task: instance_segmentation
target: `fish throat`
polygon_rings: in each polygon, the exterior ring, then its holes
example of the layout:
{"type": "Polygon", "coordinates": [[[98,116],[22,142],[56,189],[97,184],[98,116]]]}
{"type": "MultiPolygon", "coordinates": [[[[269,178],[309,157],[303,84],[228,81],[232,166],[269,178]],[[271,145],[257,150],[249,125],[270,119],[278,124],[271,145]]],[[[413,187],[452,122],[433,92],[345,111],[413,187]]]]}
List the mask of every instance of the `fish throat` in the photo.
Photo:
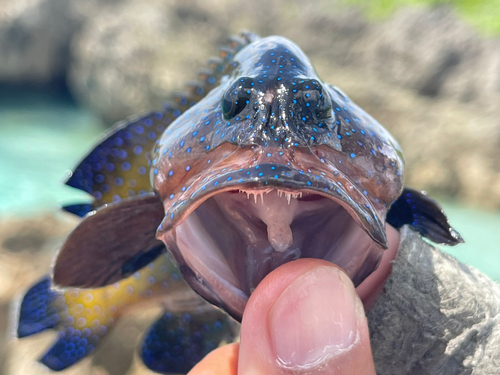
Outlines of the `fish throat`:
{"type": "Polygon", "coordinates": [[[189,272],[186,279],[203,280],[203,284],[195,283],[191,285],[205,297],[222,306],[234,316],[240,318],[248,298],[259,283],[270,272],[287,262],[301,258],[325,259],[342,267],[357,284],[377,267],[384,248],[372,239],[359,225],[339,201],[307,190],[285,190],[278,188],[247,189],[242,188],[217,193],[202,202],[180,223],[161,238],[189,272]]]}

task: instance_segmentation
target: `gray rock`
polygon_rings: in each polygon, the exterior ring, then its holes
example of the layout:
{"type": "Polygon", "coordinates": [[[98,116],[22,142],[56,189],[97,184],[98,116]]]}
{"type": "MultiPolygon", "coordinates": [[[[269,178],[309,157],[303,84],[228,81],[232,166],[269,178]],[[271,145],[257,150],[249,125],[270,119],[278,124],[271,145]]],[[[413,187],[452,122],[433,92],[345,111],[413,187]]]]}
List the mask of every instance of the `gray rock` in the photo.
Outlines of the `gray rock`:
{"type": "Polygon", "coordinates": [[[0,82],[9,83],[15,82],[30,83],[46,83],[58,77],[63,77],[65,66],[67,65],[69,41],[75,26],[70,16],[69,2],[65,0],[40,0],[18,1],[0,0],[0,82]]]}
{"type": "Polygon", "coordinates": [[[163,101],[172,90],[179,89],[184,82],[196,78],[196,70],[204,66],[204,60],[214,52],[213,47],[227,30],[219,27],[220,22],[213,22],[212,18],[199,8],[184,6],[173,8],[172,1],[152,1],[143,2],[129,1],[108,9],[104,9],[87,23],[73,43],[73,63],[71,67],[70,85],[79,99],[108,122],[113,122],[137,112],[161,107],[163,101]]]}
{"type": "MultiPolygon", "coordinates": [[[[457,66],[449,75],[448,79],[444,81],[441,90],[441,96],[455,99],[460,102],[471,102],[477,105],[477,110],[482,112],[499,114],[500,92],[500,39],[487,39],[477,42],[480,48],[476,48],[476,51],[469,51],[464,57],[462,63],[457,66]]],[[[496,126],[500,125],[499,121],[496,126]]]]}
{"type": "Polygon", "coordinates": [[[0,0],[0,84],[14,84],[21,85],[25,84],[42,86],[57,80],[65,81],[70,58],[69,45],[74,35],[84,23],[104,8],[114,5],[123,0],[0,0]]]}
{"type": "Polygon", "coordinates": [[[425,9],[406,8],[399,11],[385,22],[379,25],[374,25],[372,30],[358,47],[358,53],[363,57],[357,62],[371,73],[387,81],[410,87],[423,95],[434,97],[439,96],[443,84],[455,68],[463,62],[467,55],[477,53],[482,47],[478,36],[447,7],[439,7],[432,9],[425,9]]]}
{"type": "Polygon", "coordinates": [[[439,6],[431,8],[403,8],[385,22],[371,25],[371,30],[356,46],[351,58],[351,62],[362,69],[386,81],[411,88],[421,95],[436,98],[452,98],[460,102],[478,102],[482,110],[497,111],[500,100],[500,40],[483,38],[448,6],[439,6]]]}
{"type": "Polygon", "coordinates": [[[480,272],[459,262],[423,241],[419,236],[408,228],[403,228],[401,232],[401,245],[390,276],[386,283],[384,292],[368,315],[372,347],[378,375],[413,374],[426,375],[445,374],[456,375],[465,374],[492,375],[500,373],[500,286],[480,272]]]}

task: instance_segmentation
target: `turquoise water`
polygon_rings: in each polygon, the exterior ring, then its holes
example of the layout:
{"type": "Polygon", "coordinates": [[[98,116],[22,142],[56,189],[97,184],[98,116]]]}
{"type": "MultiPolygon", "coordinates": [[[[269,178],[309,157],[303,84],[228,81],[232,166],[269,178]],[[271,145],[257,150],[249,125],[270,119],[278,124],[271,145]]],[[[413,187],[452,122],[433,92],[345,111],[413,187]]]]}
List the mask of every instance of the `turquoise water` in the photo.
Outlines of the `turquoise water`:
{"type": "MultiPolygon", "coordinates": [[[[30,97],[23,97],[0,101],[0,215],[28,216],[49,210],[55,210],[63,204],[78,202],[90,199],[86,194],[63,185],[63,181],[67,178],[69,171],[100,137],[104,129],[98,120],[88,112],[61,98],[40,96],[30,97]]],[[[500,281],[500,213],[483,212],[448,202],[443,205],[453,225],[464,237],[467,243],[455,247],[442,249],[461,260],[481,270],[494,279],[500,281]]]]}
{"type": "Polygon", "coordinates": [[[0,106],[0,214],[28,215],[55,209],[63,204],[90,198],[84,193],[66,186],[62,183],[68,176],[69,172],[97,139],[104,129],[98,120],[88,112],[76,107],[71,102],[49,97],[39,97],[28,101],[28,105],[21,106],[12,100],[0,106]]]}
{"type": "Polygon", "coordinates": [[[485,212],[451,203],[445,203],[441,202],[454,228],[458,230],[466,242],[454,247],[440,247],[445,251],[463,262],[471,265],[479,269],[496,281],[500,281],[500,213],[485,212]]]}

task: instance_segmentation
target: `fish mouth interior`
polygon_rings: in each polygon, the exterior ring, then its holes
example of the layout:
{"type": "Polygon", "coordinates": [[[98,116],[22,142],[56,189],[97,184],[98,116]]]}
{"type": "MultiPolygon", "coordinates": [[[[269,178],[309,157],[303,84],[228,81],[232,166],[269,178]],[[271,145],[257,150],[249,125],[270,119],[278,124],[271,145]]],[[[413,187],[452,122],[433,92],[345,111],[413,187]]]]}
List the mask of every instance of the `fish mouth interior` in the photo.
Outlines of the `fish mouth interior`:
{"type": "Polygon", "coordinates": [[[299,258],[314,258],[327,260],[343,268],[357,286],[377,267],[384,249],[363,230],[337,199],[305,191],[286,191],[274,188],[243,191],[239,190],[225,191],[212,196],[199,205],[188,217],[167,234],[164,240],[180,261],[181,267],[185,265],[191,274],[187,280],[202,296],[226,309],[235,319],[240,319],[249,296],[266,275],[283,264],[299,258]]]}

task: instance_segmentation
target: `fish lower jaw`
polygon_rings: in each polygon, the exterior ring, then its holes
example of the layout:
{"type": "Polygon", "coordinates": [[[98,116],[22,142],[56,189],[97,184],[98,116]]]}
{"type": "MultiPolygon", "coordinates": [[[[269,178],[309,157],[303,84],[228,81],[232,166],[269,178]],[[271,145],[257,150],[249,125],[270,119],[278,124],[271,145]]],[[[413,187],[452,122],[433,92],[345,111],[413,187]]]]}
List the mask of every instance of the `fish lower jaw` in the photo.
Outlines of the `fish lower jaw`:
{"type": "Polygon", "coordinates": [[[283,264],[301,258],[314,258],[326,260],[341,266],[357,285],[376,268],[384,249],[369,237],[345,209],[335,200],[307,192],[290,191],[270,188],[266,189],[226,191],[215,195],[205,201],[198,207],[180,224],[163,236],[163,241],[175,256],[184,272],[186,279],[196,291],[208,300],[222,307],[237,319],[241,318],[247,300],[255,288],[266,275],[283,264]]]}

